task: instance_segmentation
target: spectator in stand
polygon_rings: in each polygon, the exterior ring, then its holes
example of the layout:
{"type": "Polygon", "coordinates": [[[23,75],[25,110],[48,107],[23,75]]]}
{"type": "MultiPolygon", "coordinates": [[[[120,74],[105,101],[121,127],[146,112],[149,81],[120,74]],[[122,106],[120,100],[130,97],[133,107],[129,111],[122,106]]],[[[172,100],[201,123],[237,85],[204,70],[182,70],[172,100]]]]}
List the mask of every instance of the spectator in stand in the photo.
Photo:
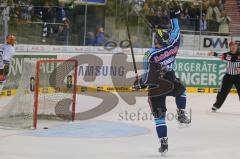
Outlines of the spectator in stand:
{"type": "Polygon", "coordinates": [[[221,17],[219,19],[219,24],[220,22],[219,29],[219,33],[220,33],[224,35],[229,35],[230,29],[229,30],[229,25],[231,21],[231,18],[228,16],[227,15],[225,11],[222,11],[221,13],[221,17]]]}
{"type": "Polygon", "coordinates": [[[191,22],[188,8],[185,7],[180,15],[180,17],[181,21],[179,21],[182,26],[182,29],[185,30],[190,30],[191,28],[190,29],[191,25],[191,22]]]}
{"type": "Polygon", "coordinates": [[[105,41],[105,37],[103,28],[102,27],[98,27],[100,28],[97,28],[96,39],[96,45],[98,46],[102,46],[103,45],[105,41]]]}
{"type": "Polygon", "coordinates": [[[56,12],[56,23],[62,23],[65,17],[66,18],[67,17],[66,12],[64,8],[65,6],[64,2],[59,2],[59,7],[57,7],[56,12]]]}
{"type": "Polygon", "coordinates": [[[186,24],[188,25],[192,24],[191,23],[189,12],[189,9],[187,7],[184,12],[184,19],[186,20],[186,24]]]}
{"type": "Polygon", "coordinates": [[[69,39],[69,23],[68,19],[64,19],[64,24],[59,26],[58,31],[56,38],[56,44],[59,45],[68,45],[69,39]]]}
{"type": "Polygon", "coordinates": [[[93,32],[88,32],[86,36],[86,46],[103,46],[104,42],[105,42],[105,38],[104,31],[102,27],[99,27],[98,29],[97,27],[96,34],[93,32]]]}
{"type": "Polygon", "coordinates": [[[168,10],[166,9],[162,9],[162,19],[161,19],[163,24],[167,24],[168,23],[169,25],[169,19],[168,10]]]}
{"type": "Polygon", "coordinates": [[[144,14],[150,16],[154,15],[154,9],[150,7],[149,7],[148,3],[145,3],[143,9],[144,14]]]}
{"type": "Polygon", "coordinates": [[[218,0],[219,8],[220,10],[224,10],[224,2],[225,4],[224,0],[218,0]]]}
{"type": "Polygon", "coordinates": [[[157,17],[162,17],[163,15],[163,11],[161,7],[162,6],[158,6],[156,11],[155,14],[157,17]]]}
{"type": "Polygon", "coordinates": [[[200,17],[197,15],[196,14],[195,21],[195,31],[199,31],[200,29],[200,17]]]}
{"type": "Polygon", "coordinates": [[[94,32],[88,32],[86,38],[86,46],[95,46],[96,42],[96,40],[94,32]]]}
{"type": "Polygon", "coordinates": [[[211,0],[208,8],[207,11],[206,17],[208,25],[208,31],[218,32],[219,26],[219,22],[218,22],[221,15],[220,11],[218,7],[218,0],[211,0]]]}
{"type": "Polygon", "coordinates": [[[53,22],[53,14],[52,7],[50,7],[50,3],[47,1],[46,1],[43,8],[42,9],[42,15],[43,27],[43,31],[42,38],[43,36],[42,42],[46,42],[46,37],[49,37],[51,30],[51,25],[49,23],[53,22]]]}
{"type": "Polygon", "coordinates": [[[21,18],[25,20],[31,20],[31,16],[33,8],[32,1],[30,0],[28,0],[24,3],[20,5],[22,5],[21,8],[22,6],[21,14],[21,18]]]}
{"type": "MultiPolygon", "coordinates": [[[[6,9],[7,13],[8,11],[11,13],[9,13],[11,17],[12,18],[16,18],[17,20],[20,16],[19,13],[20,15],[20,10],[21,10],[19,6],[20,5],[18,5],[14,3],[15,4],[11,4],[12,6],[8,9],[6,9]]],[[[6,2],[4,3],[0,3],[0,7],[2,8],[6,7],[7,3],[6,2]]],[[[4,9],[2,13],[3,15],[4,11],[4,9]]]]}
{"type": "Polygon", "coordinates": [[[202,17],[200,20],[200,31],[203,32],[207,31],[207,22],[205,12],[204,14],[203,12],[202,17]]]}
{"type": "Polygon", "coordinates": [[[144,14],[148,15],[149,14],[149,10],[148,3],[144,3],[143,10],[144,14]]]}

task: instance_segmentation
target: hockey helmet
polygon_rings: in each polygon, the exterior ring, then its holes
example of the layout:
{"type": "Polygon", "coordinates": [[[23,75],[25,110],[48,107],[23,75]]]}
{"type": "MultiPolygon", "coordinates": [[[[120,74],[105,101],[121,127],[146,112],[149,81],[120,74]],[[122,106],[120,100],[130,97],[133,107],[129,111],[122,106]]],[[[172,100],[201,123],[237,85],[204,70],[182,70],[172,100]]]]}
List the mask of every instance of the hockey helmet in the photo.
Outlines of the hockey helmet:
{"type": "Polygon", "coordinates": [[[16,42],[16,37],[13,35],[11,34],[7,36],[6,39],[7,44],[14,45],[16,42]]]}
{"type": "Polygon", "coordinates": [[[155,45],[157,43],[163,45],[164,46],[168,45],[169,41],[169,34],[168,30],[164,29],[157,29],[155,33],[155,38],[154,36],[155,40],[155,45]]]}

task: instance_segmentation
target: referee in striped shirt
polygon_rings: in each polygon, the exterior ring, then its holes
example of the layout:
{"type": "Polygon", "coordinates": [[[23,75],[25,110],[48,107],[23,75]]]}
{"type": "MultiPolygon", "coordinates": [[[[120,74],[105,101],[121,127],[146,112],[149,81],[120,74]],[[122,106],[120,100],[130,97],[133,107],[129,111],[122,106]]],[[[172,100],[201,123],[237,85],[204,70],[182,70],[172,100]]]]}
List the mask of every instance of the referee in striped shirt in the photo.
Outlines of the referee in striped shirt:
{"type": "Polygon", "coordinates": [[[208,53],[209,56],[215,56],[219,57],[226,62],[226,73],[223,78],[221,89],[218,93],[217,96],[216,101],[213,105],[212,109],[214,112],[221,108],[221,107],[230,91],[234,84],[236,88],[238,93],[239,99],[240,101],[240,53],[238,49],[238,45],[235,41],[231,41],[229,45],[230,49],[230,51],[225,53],[221,53],[211,52],[208,53]]]}

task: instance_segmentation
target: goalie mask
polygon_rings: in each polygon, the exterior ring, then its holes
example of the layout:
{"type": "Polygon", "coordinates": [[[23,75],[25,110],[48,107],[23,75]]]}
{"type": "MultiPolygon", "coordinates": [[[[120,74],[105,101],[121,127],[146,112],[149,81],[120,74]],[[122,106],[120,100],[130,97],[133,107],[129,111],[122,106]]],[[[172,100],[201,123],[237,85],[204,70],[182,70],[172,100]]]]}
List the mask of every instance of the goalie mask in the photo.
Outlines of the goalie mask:
{"type": "Polygon", "coordinates": [[[169,44],[169,34],[168,30],[164,29],[157,29],[155,33],[154,41],[155,45],[158,44],[163,45],[161,46],[165,46],[169,44]]]}

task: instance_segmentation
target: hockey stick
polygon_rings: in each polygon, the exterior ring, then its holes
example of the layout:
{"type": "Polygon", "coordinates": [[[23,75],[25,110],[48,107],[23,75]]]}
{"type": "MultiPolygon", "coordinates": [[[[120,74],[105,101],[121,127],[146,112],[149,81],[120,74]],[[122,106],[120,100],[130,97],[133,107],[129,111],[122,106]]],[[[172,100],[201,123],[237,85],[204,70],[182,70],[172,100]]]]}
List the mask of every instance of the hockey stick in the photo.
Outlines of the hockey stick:
{"type": "Polygon", "coordinates": [[[124,11],[125,24],[126,23],[127,34],[130,46],[131,52],[133,63],[134,70],[136,79],[137,81],[139,78],[137,70],[136,62],[134,52],[131,38],[131,34],[130,33],[128,19],[127,12],[129,8],[129,5],[127,1],[126,3],[125,10],[124,7],[124,2],[123,5],[122,4],[124,11]]]}

